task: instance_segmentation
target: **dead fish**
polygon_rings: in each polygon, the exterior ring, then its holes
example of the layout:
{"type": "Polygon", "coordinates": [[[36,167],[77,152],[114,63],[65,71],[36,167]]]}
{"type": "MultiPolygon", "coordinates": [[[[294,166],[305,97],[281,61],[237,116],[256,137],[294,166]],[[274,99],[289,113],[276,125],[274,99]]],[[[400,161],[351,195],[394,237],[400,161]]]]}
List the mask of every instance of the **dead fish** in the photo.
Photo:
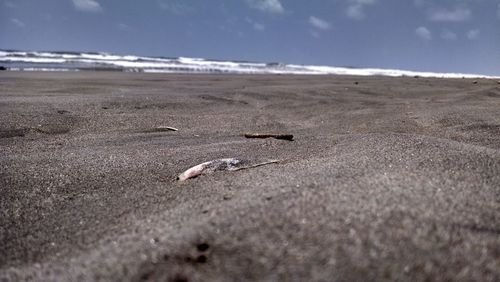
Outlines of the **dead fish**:
{"type": "Polygon", "coordinates": [[[216,171],[235,171],[245,169],[252,168],[260,166],[280,162],[277,160],[273,160],[251,165],[244,166],[244,161],[234,158],[222,158],[202,163],[192,167],[180,174],[177,178],[178,181],[184,181],[188,179],[196,177],[202,174],[215,172],[216,171]]]}
{"type": "Polygon", "coordinates": [[[202,163],[192,167],[180,174],[177,178],[177,180],[182,181],[199,176],[203,173],[209,172],[213,172],[217,170],[235,170],[237,165],[242,161],[234,158],[224,158],[222,159],[218,159],[202,163]]]}

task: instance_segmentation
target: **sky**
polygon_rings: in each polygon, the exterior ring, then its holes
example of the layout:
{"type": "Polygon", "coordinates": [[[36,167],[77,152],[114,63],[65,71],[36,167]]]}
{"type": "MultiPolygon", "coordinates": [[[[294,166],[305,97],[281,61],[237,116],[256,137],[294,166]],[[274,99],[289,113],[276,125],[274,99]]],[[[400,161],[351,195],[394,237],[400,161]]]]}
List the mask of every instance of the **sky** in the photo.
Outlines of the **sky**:
{"type": "Polygon", "coordinates": [[[191,57],[224,60],[237,60],[317,65],[388,68],[421,71],[471,73],[500,76],[500,0],[244,0],[0,0],[0,49],[8,49],[48,51],[93,51],[144,56],[191,57]]]}

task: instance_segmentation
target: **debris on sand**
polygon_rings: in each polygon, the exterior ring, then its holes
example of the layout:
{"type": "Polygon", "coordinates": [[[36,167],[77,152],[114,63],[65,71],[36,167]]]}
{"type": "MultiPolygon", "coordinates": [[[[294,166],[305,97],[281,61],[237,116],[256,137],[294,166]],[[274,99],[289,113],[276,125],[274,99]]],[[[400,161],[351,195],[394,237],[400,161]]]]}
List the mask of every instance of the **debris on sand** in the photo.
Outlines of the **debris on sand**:
{"type": "Polygon", "coordinates": [[[202,174],[212,173],[216,171],[236,171],[246,169],[253,168],[265,165],[280,162],[277,160],[273,160],[255,164],[251,165],[244,165],[245,162],[239,159],[233,158],[222,158],[202,163],[192,167],[180,174],[177,178],[178,181],[184,181],[191,178],[194,178],[202,174]]]}
{"type": "Polygon", "coordinates": [[[472,82],[474,84],[478,84],[478,81],[476,80],[472,82]]]}
{"type": "Polygon", "coordinates": [[[210,173],[219,170],[225,170],[232,171],[236,170],[237,166],[241,161],[237,159],[233,158],[226,158],[222,159],[218,159],[202,163],[192,167],[180,174],[177,178],[177,180],[182,181],[192,178],[196,177],[204,173],[210,173]]]}
{"type": "Polygon", "coordinates": [[[156,127],[155,130],[158,131],[178,131],[178,129],[173,127],[167,126],[158,126],[160,127],[156,127]]]}
{"type": "Polygon", "coordinates": [[[291,134],[270,133],[269,133],[246,133],[243,135],[247,138],[273,138],[283,140],[293,141],[293,135],[291,134]]]}
{"type": "Polygon", "coordinates": [[[143,131],[143,132],[148,133],[164,132],[173,131],[178,131],[178,129],[173,127],[167,126],[159,126],[157,127],[143,131]]]}
{"type": "Polygon", "coordinates": [[[20,128],[22,129],[12,129],[0,130],[0,138],[5,138],[20,137],[24,137],[26,134],[28,130],[29,129],[20,128]]]}

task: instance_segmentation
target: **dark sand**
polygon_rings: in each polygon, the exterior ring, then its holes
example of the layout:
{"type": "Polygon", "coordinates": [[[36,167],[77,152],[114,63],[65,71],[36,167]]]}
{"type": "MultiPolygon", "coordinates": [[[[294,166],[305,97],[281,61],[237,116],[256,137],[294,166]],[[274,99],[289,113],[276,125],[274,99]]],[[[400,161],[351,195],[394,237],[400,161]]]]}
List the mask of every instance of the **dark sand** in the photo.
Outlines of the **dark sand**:
{"type": "Polygon", "coordinates": [[[440,281],[457,280],[500,281],[500,85],[491,80],[445,79],[330,76],[268,76],[131,74],[106,72],[60,73],[1,72],[0,80],[0,281],[34,280],[39,281],[140,281],[369,281],[373,280],[440,281]],[[282,163],[234,172],[217,172],[178,184],[175,177],[190,166],[220,157],[235,157],[253,161],[280,159],[282,163]],[[242,132],[268,132],[294,133],[295,141],[243,138],[242,132]],[[157,125],[179,127],[179,132],[152,132],[157,125]]]}

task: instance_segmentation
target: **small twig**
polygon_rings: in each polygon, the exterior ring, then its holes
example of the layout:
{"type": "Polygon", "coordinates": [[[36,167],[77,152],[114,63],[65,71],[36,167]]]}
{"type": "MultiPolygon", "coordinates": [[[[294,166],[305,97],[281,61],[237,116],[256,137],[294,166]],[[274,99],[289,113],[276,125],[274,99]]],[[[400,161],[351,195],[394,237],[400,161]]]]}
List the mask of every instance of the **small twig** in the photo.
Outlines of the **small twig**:
{"type": "Polygon", "coordinates": [[[165,126],[159,126],[157,127],[143,131],[145,133],[165,132],[172,131],[178,131],[178,129],[173,127],[165,126]]]}
{"type": "Polygon", "coordinates": [[[273,160],[269,161],[256,164],[243,167],[236,168],[235,171],[247,169],[254,168],[270,164],[278,163],[281,161],[277,160],[273,160]]]}
{"type": "Polygon", "coordinates": [[[160,126],[155,128],[157,129],[155,130],[160,131],[178,131],[178,129],[173,127],[165,126],[160,126]]]}
{"type": "Polygon", "coordinates": [[[293,136],[292,134],[288,134],[270,133],[246,133],[243,135],[247,138],[272,138],[284,140],[293,141],[293,136]]]}

